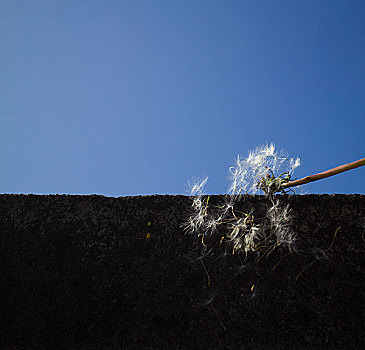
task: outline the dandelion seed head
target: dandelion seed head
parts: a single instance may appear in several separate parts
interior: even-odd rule
[[[283,206],[279,200],[274,201],[271,197],[271,206],[267,211],[268,225],[265,221],[257,226],[251,213],[243,213],[235,209],[235,204],[239,196],[244,193],[256,193],[260,188],[267,194],[280,191],[282,183],[288,181],[296,168],[300,165],[300,159],[289,158],[287,154],[282,151],[278,151],[273,143],[270,143],[249,151],[247,158],[237,156],[234,165],[229,168],[230,185],[227,196],[225,196],[223,205],[208,207],[209,197],[204,198],[203,194],[208,178],[200,179],[195,179],[190,187],[190,193],[194,198],[192,204],[193,212],[185,226],[187,230],[196,233],[201,239],[204,247],[217,240],[209,240],[204,243],[204,237],[214,235],[220,240],[219,247],[224,240],[224,246],[235,252],[259,252],[262,247],[266,247],[272,243],[274,247],[278,244],[286,245],[290,248],[296,240],[296,236],[291,227],[292,216],[289,206]]]
[[[276,176],[285,173],[292,174],[297,167],[300,166],[300,159],[288,158],[288,155],[282,151],[277,151],[274,144],[270,143],[250,151],[247,158],[242,159],[238,156],[236,160],[235,165],[229,168],[230,178],[231,183],[228,191],[232,194],[240,194],[242,191],[254,193],[258,192],[257,184],[261,179],[269,174]]]

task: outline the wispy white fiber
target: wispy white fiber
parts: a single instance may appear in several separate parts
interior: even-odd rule
[[[253,193],[257,193],[258,189],[257,184],[261,179],[269,174],[276,176],[285,173],[292,175],[294,171],[300,164],[300,159],[288,158],[288,155],[282,151],[277,151],[274,144],[270,143],[250,151],[247,158],[242,159],[238,156],[236,160],[235,165],[229,168],[231,184],[228,191],[230,194]]]

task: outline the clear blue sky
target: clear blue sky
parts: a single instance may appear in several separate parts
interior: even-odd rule
[[[238,154],[246,156],[249,149],[272,141],[295,157],[300,155],[303,165],[295,171],[297,178],[365,157],[365,1],[277,0],[204,1],[66,0],[0,0],[0,97],[1,193],[36,193],[101,194],[109,196],[148,194],[186,194],[188,180],[195,176],[210,176],[206,189],[210,193],[225,193],[228,186],[228,170]],[[365,193],[365,167],[302,187],[310,193]]]

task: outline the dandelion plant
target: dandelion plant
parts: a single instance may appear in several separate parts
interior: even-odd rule
[[[290,246],[296,239],[290,228],[290,209],[277,201],[271,200],[271,205],[268,209],[267,216],[269,223],[258,222],[251,212],[244,213],[235,210],[235,204],[239,195],[250,192],[255,193],[260,189],[269,194],[279,191],[283,192],[282,185],[291,180],[294,171],[300,164],[300,159],[289,158],[286,153],[277,151],[273,143],[251,150],[248,157],[243,159],[238,157],[234,165],[229,169],[231,183],[224,203],[220,206],[212,206],[209,202],[209,196],[203,196],[204,187],[208,178],[195,181],[191,187],[191,194],[194,198],[192,203],[193,213],[184,225],[186,230],[197,233],[201,240],[202,245],[206,247],[207,238],[215,235],[220,244],[230,247],[232,254],[243,252],[246,256],[250,252],[258,252],[267,249],[269,244],[270,248],[284,244]]]
[[[229,168],[231,183],[224,203],[220,206],[212,206],[209,202],[209,196],[204,196],[203,192],[208,178],[196,181],[191,187],[191,195],[194,196],[192,207],[194,212],[184,226],[186,230],[197,233],[201,240],[202,245],[206,247],[206,237],[217,236],[215,241],[220,241],[219,246],[223,243],[230,248],[233,254],[243,252],[247,256],[247,252],[260,252],[269,246],[273,249],[280,245],[291,246],[297,239],[291,228],[291,212],[289,207],[272,195],[278,192],[285,193],[293,187],[315,181],[347,171],[365,165],[365,158],[316,174],[296,180],[292,179],[295,169],[301,165],[300,157],[290,158],[285,152],[277,150],[274,144],[270,143],[250,151],[246,158],[237,157],[235,165]],[[235,211],[235,204],[240,194],[257,193],[260,189],[268,196],[270,205],[268,206],[265,221],[257,221],[252,212],[246,213]]]
[[[195,235],[201,248],[200,257],[195,261],[201,261],[207,280],[208,288],[212,285],[209,268],[203,260],[216,261],[221,258],[225,262],[227,256],[238,257],[235,261],[240,263],[239,271],[244,271],[247,265],[260,262],[263,258],[267,259],[278,247],[286,247],[289,251],[283,255],[275,264],[271,271],[275,270],[286,256],[292,252],[299,252],[300,240],[294,228],[294,216],[290,207],[290,202],[284,196],[273,196],[277,192],[286,193],[294,187],[322,179],[365,165],[365,158],[316,174],[304,177],[298,180],[293,179],[294,170],[301,165],[300,157],[291,158],[285,153],[276,149],[274,144],[270,143],[250,151],[246,158],[237,157],[234,165],[228,169],[231,181],[227,195],[210,201],[210,196],[204,195],[204,187],[207,182],[208,178],[197,180],[192,184],[190,193],[193,199],[192,204],[192,212],[188,219],[183,225],[185,230]],[[242,210],[242,203],[237,203],[242,198],[244,203],[246,198],[240,195],[250,193],[254,194],[261,190],[268,196],[264,204],[266,212],[258,211],[248,205]],[[315,247],[311,251],[315,258],[308,266],[297,275],[296,280],[317,261],[326,258],[326,254],[332,247],[335,237],[342,227],[338,227],[332,242],[327,250]],[[213,303],[214,296],[204,304],[212,309],[224,330],[227,330],[220,316]],[[253,297],[256,293],[255,282],[250,289]],[[214,255],[218,257],[210,260]]]

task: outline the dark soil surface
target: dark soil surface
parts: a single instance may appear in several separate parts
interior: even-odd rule
[[[0,195],[0,349],[290,349],[365,349],[364,308],[365,195],[328,195],[278,196],[282,202],[289,204],[293,214],[292,227],[299,239],[295,251],[280,247],[261,259],[250,259],[237,255],[226,255],[218,248],[203,260],[200,240],[193,235],[185,233],[181,227],[191,213],[191,198],[184,196],[149,196],[110,198],[101,196],[37,195]],[[254,210],[257,217],[264,217],[270,202],[263,196],[243,196],[238,203],[242,210]],[[211,201],[221,203],[223,196],[212,196]]]

